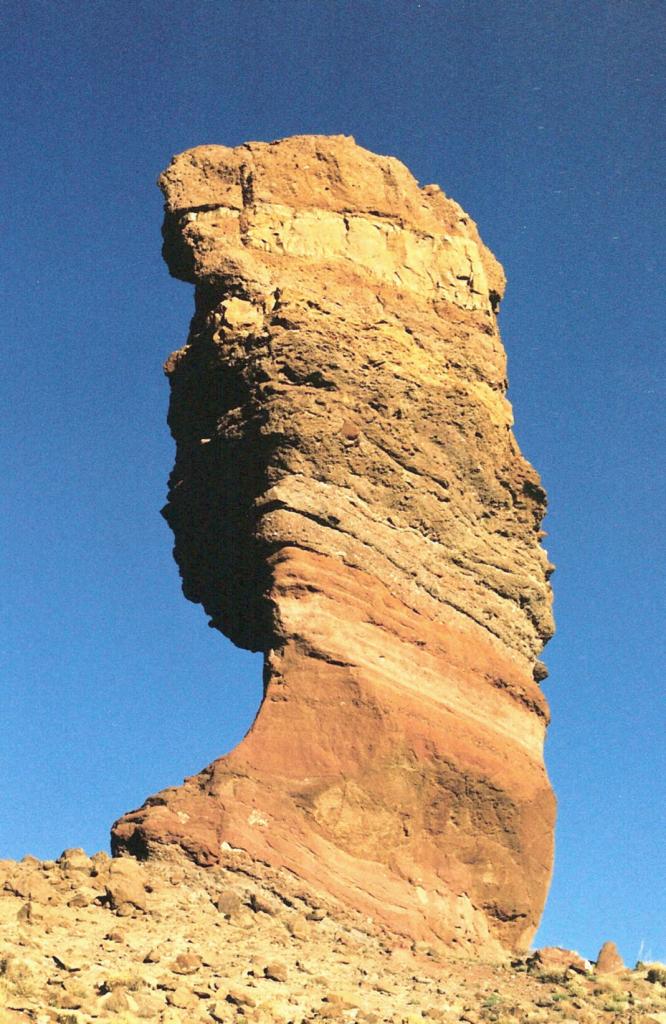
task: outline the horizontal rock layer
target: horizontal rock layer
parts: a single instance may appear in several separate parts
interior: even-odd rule
[[[177,156],[160,180],[166,199],[165,256],[173,274],[196,284],[196,308],[187,345],[167,363],[172,389],[169,422],[178,447],[166,511],[186,592],[237,645],[265,652],[265,698],[253,728],[236,750],[178,788],[162,792],[114,825],[113,847],[144,856],[176,842],[201,864],[216,863],[223,844],[288,868],[406,935],[486,950],[527,946],[538,921],[551,871],[554,803],[541,756],[548,711],[537,681],[545,674],[538,657],[552,630],[549,564],[540,542],[546,494],[515,442],[506,390],[506,359],[495,321],[505,277],[468,216],[436,186],[420,187],[400,162],[368,153],[346,137],[300,137],[236,148],[200,147]]]

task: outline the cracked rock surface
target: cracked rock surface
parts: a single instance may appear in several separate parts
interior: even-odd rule
[[[177,447],[166,509],[186,597],[202,604],[214,625],[240,646],[265,653],[265,697],[253,727],[236,749],[178,787],[161,792],[114,824],[112,849],[142,858],[158,857],[174,845],[200,866],[217,866],[232,848],[290,873],[409,941],[437,941],[470,955],[527,949],[537,926],[550,880],[555,806],[542,755],[549,710],[538,683],[546,673],[538,657],[552,632],[550,565],[540,542],[546,494],[513,437],[504,352],[496,321],[505,275],[466,213],[434,184],[421,188],[401,162],[364,151],[350,137],[301,137],[237,147],[203,146],[176,156],[159,181],[165,196],[164,255],[172,274],[195,285],[195,311],[187,344],[167,361],[171,393],[169,421]]]

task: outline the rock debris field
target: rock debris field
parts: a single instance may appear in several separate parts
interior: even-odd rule
[[[0,861],[0,1024],[89,1024],[94,1021],[187,1024],[354,1022],[361,1024],[414,1024],[421,1021],[514,1024],[590,1024],[601,1021],[628,1024],[666,1024],[666,966],[647,964],[630,971],[607,949],[603,974],[575,954],[556,950],[490,963],[476,958],[455,958],[443,947],[402,943],[375,922],[343,907],[286,871],[277,871],[230,849],[216,867],[199,868],[173,850],[167,859],[145,863],[72,849],[53,862],[27,857],[20,862]]]

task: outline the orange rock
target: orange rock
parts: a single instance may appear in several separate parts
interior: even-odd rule
[[[536,967],[544,971],[558,971],[573,970],[579,973],[587,973],[592,965],[576,952],[560,947],[542,947],[535,952],[533,956],[529,958],[528,963],[531,967]]]
[[[595,968],[597,973],[604,974],[610,974],[617,973],[625,969],[625,965],[615,943],[611,941],[606,941],[602,946],[598,955]]]
[[[196,311],[188,343],[167,362],[172,392],[169,420],[178,447],[166,510],[186,596],[203,604],[213,624],[240,646],[265,652],[265,698],[250,733],[232,753],[114,824],[112,848],[144,857],[175,843],[201,865],[214,865],[230,847],[289,870],[407,937],[487,953],[529,947],[550,880],[555,804],[542,759],[548,707],[538,685],[545,672],[537,657],[553,630],[548,558],[539,543],[546,495],[511,434],[512,414],[506,395],[506,360],[495,320],[505,277],[468,215],[436,186],[420,187],[402,163],[360,149],[350,137],[302,137],[238,147],[204,146],[176,157],[160,180],[166,198],[165,255],[172,274],[196,284]]]

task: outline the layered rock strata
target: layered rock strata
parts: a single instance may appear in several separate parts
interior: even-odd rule
[[[150,857],[175,844],[201,865],[214,865],[231,847],[286,869],[405,935],[486,951],[527,947],[539,920],[551,872],[555,804],[542,759],[548,708],[538,683],[544,673],[538,654],[552,632],[549,562],[540,544],[546,494],[513,438],[505,359],[496,319],[505,276],[465,212],[435,185],[420,187],[402,163],[359,148],[350,137],[302,137],[238,147],[203,146],[177,156],[159,180],[166,199],[164,254],[172,274],[197,286],[189,342],[166,363],[171,385],[170,426],[178,447],[166,508],[186,597],[203,605],[212,623],[241,647],[265,653],[265,696],[256,720],[241,745],[178,788],[165,790],[114,824],[113,849]]]

